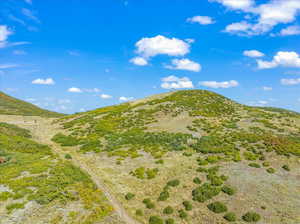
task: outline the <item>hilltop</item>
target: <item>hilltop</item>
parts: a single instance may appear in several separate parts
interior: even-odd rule
[[[7,115],[0,116],[0,121],[19,124],[32,132],[26,132],[10,126],[10,132],[15,132],[23,138],[31,138],[49,146],[60,156],[48,161],[53,164],[57,162],[63,166],[78,166],[78,172],[87,172],[91,182],[96,183],[107,199],[99,200],[107,209],[103,215],[89,223],[121,223],[120,219],[126,223],[163,224],[190,224],[199,223],[210,224],[229,223],[244,224],[249,222],[261,224],[269,223],[276,224],[295,224],[300,222],[298,211],[300,205],[299,176],[300,166],[299,162],[300,152],[300,117],[298,113],[282,109],[245,106],[213,92],[201,90],[188,90],[171,92],[152,96],[144,99],[53,119]],[[72,223],[71,212],[74,219],[79,220],[82,213],[70,208],[62,217],[61,221],[53,214],[52,220],[57,218],[57,223]],[[111,219],[113,213],[108,209],[113,207],[118,215],[118,219]],[[22,209],[13,207],[14,215]],[[38,122],[32,125],[29,119],[33,119]],[[25,171],[29,167],[23,167]],[[75,180],[80,182],[81,178]]]
[[[24,101],[17,99],[6,94],[0,91],[0,114],[15,115],[33,116],[52,117],[57,117],[62,116],[61,114],[54,112],[42,109],[34,105]]]

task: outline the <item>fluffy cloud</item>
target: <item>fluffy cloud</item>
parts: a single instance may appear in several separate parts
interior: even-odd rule
[[[108,99],[112,98],[112,96],[107,94],[102,94],[101,93],[100,98],[104,99]]]
[[[280,33],[281,36],[285,36],[298,35],[300,34],[300,26],[293,25],[295,26],[288,26],[288,27],[281,30]]]
[[[279,66],[286,67],[300,67],[300,59],[299,55],[295,52],[286,52],[280,51],[274,56],[272,61],[269,61],[257,60],[259,70],[260,69],[267,69],[274,68]]]
[[[211,17],[205,16],[195,16],[190,18],[189,19],[188,17],[187,22],[194,23],[198,23],[202,25],[207,25],[215,23],[213,19]]]
[[[265,91],[270,91],[274,88],[271,87],[265,86],[261,88]]]
[[[12,30],[11,32],[6,25],[0,25],[0,42],[3,42],[7,40],[8,36],[12,34]]]
[[[194,86],[192,82],[189,78],[185,77],[180,78],[172,75],[167,77],[162,78],[162,82],[161,87],[165,89],[181,89],[190,88],[194,88]]]
[[[76,87],[72,87],[68,89],[68,92],[77,93],[82,93],[83,91],[79,88]]]
[[[136,52],[137,53],[141,55],[145,58],[147,58],[162,54],[168,55],[171,56],[182,56],[190,52],[190,44],[182,40],[175,38],[168,38],[161,35],[159,35],[151,38],[143,38],[136,43],[135,45],[137,49]]]
[[[234,9],[247,9],[253,5],[254,3],[254,1],[252,0],[210,0],[212,3],[213,1],[218,2],[229,8]]]
[[[243,53],[244,56],[255,58],[259,57],[263,57],[265,55],[261,52],[256,50],[245,50]]]
[[[134,99],[133,97],[129,97],[121,96],[119,99],[119,101],[124,102],[130,101]]]
[[[39,78],[34,80],[33,79],[32,84],[47,85],[54,85],[55,83],[53,79],[52,78],[48,78],[44,79]]]
[[[97,93],[101,91],[101,90],[97,88],[93,88],[91,89],[84,89],[81,91],[85,92],[92,93]]]
[[[140,66],[144,66],[148,64],[147,60],[145,58],[141,57],[135,57],[131,59],[130,62],[136,65]]]
[[[172,65],[168,65],[165,67],[169,69],[182,70],[186,70],[195,72],[199,72],[201,69],[201,65],[188,59],[184,58],[185,59],[173,59],[172,61]]]
[[[227,88],[236,87],[240,84],[237,81],[233,80],[229,81],[220,82],[214,81],[205,81],[198,83],[202,86],[213,88]]]
[[[67,53],[71,56],[80,56],[80,53],[78,51],[74,50],[68,50]]]
[[[243,21],[236,23],[231,24],[226,27],[225,30],[227,32],[240,35],[245,35],[250,36],[263,34],[273,29],[276,25],[281,24],[285,24],[290,23],[296,20],[296,17],[300,10],[300,0],[270,0],[269,2],[258,5],[255,4],[255,1],[249,0],[210,0],[212,1],[216,1],[233,10],[237,10],[242,11],[248,15],[251,14],[255,17],[249,16],[246,17],[246,21]],[[254,19],[254,21],[250,21]]]
[[[300,78],[296,78],[298,79],[281,79],[280,81],[282,85],[296,85],[300,84]]]

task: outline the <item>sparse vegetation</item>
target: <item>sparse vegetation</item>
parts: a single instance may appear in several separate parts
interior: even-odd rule
[[[224,219],[228,221],[229,222],[235,222],[237,218],[236,217],[235,213],[231,212],[229,212],[224,215]]]
[[[209,210],[213,211],[215,213],[222,213],[227,211],[228,210],[226,205],[221,202],[217,201],[218,202],[214,202],[210,204],[207,206]]]
[[[242,219],[247,222],[258,222],[261,218],[261,217],[258,213],[252,212],[248,212],[242,216]]]

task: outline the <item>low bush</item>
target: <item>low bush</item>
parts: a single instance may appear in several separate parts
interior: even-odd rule
[[[168,207],[164,208],[163,213],[166,214],[171,214],[175,211],[174,210],[171,206],[166,206]]]
[[[173,179],[175,180],[172,180],[168,182],[167,183],[168,186],[175,187],[179,185],[180,183],[181,182],[177,179]]]
[[[165,220],[165,224],[175,224],[175,223],[174,219],[170,218]]]
[[[161,218],[157,216],[151,216],[149,219],[149,224],[164,224],[163,220]]]
[[[222,213],[227,211],[228,210],[226,205],[221,202],[217,201],[212,203],[208,205],[207,204],[208,209],[214,212],[215,213]]]
[[[257,163],[249,163],[248,165],[251,167],[258,168],[262,167]]]
[[[268,162],[263,162],[263,166],[266,167],[270,166],[270,163]]]
[[[161,192],[158,198],[158,201],[166,201],[170,196],[168,191],[166,190],[165,190]]]
[[[130,200],[134,198],[135,196],[135,194],[129,193],[128,192],[125,196],[125,197],[126,200]]]
[[[260,215],[254,212],[248,212],[242,216],[242,219],[247,222],[257,222],[261,219]]]
[[[276,172],[277,171],[273,168],[269,168],[266,170],[267,172],[272,174]]]
[[[186,211],[191,211],[193,208],[192,203],[189,201],[185,201],[183,202],[183,206],[184,206]]]
[[[70,136],[67,136],[61,133],[59,133],[55,135],[52,139],[52,141],[53,141],[60,144],[62,146],[74,146],[79,144],[79,140],[74,137]]]
[[[143,211],[141,209],[137,209],[135,213],[137,216],[143,216]]]
[[[72,156],[69,154],[65,154],[65,159],[72,159]]]
[[[288,165],[283,165],[282,168],[287,171],[290,171],[290,169]]]
[[[211,199],[220,193],[221,189],[218,187],[212,186],[212,185],[208,183],[204,183],[204,184],[196,188],[192,191],[193,200],[200,202],[202,202],[202,203],[210,199]]]
[[[144,205],[145,203],[146,208],[151,209],[152,209],[156,206],[155,205],[149,198],[145,199],[143,201]]]
[[[221,189],[223,192],[229,195],[234,195],[235,193],[235,189],[231,187],[227,186],[223,186]]]
[[[201,182],[200,178],[196,177],[193,179],[193,182],[196,184],[201,184]]]
[[[224,216],[223,216],[225,220],[230,221],[228,222],[232,222],[236,221],[236,217],[235,213],[231,212],[226,213]]]
[[[186,219],[188,215],[185,211],[181,209],[181,210],[178,211],[180,219],[181,218],[182,219]]]

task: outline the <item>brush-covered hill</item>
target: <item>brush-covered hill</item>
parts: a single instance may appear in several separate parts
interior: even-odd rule
[[[50,117],[57,117],[62,116],[61,114],[54,112],[42,109],[34,105],[24,101],[17,99],[6,94],[0,91],[0,114],[13,115],[35,116]]]
[[[29,131],[10,124],[0,122],[0,224],[7,224],[58,223],[96,223],[112,213],[113,209],[101,191],[93,182],[88,174],[72,164],[70,156],[65,158],[57,156],[49,146],[40,144],[33,140]]]
[[[300,115],[294,112],[273,108],[251,107],[239,104],[213,92],[201,90],[179,91],[153,96],[145,99],[68,116],[57,120],[62,128],[61,132],[54,136],[53,140],[61,145],[71,154],[78,154],[84,162],[100,176],[132,216],[141,223],[159,224],[186,223],[196,224],[233,223],[295,224],[300,222],[299,210],[300,204],[299,158],[300,154]]]

